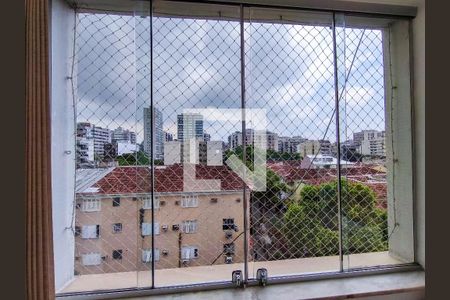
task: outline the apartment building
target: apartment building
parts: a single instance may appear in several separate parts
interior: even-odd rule
[[[230,263],[243,261],[243,238],[238,236],[243,231],[243,182],[237,175],[225,166],[209,166],[199,165],[193,166],[193,174],[187,175],[182,164],[155,167],[154,226],[152,224],[151,168],[145,166],[119,167],[104,169],[80,169],[77,174],[77,206],[75,218],[75,269],[78,274],[88,274],[147,270],[151,268],[151,238],[154,234],[155,246],[155,267],[158,269]],[[183,176],[187,176],[191,189],[187,193],[183,188]]]
[[[279,145],[278,134],[268,131],[262,131],[251,129],[246,129],[245,134],[245,145],[253,145],[254,147],[273,150],[278,152]],[[237,131],[228,136],[228,141],[229,149],[233,150],[240,146],[242,146],[243,142],[243,136],[241,131]]]
[[[192,139],[183,143],[176,141],[164,142],[165,151],[164,154],[164,165],[171,165],[183,162],[213,166],[219,166],[223,164],[223,145],[222,141],[204,141]]]
[[[297,136],[293,137],[279,137],[278,140],[278,152],[287,153],[296,153],[297,151],[297,146],[302,143],[306,141],[307,139]]]
[[[306,157],[308,155],[314,155],[318,154],[327,155],[331,155],[332,151],[332,146],[329,140],[308,140],[301,143],[297,145],[297,151],[302,157]]]
[[[203,115],[196,113],[185,113],[177,115],[177,137],[178,141],[183,141],[181,142],[187,141],[191,139],[204,139],[204,131],[203,127],[204,123],[203,119]]]
[[[152,135],[151,133],[153,128],[153,132],[154,154],[154,158],[158,160],[162,160],[164,153],[164,140],[166,140],[166,134],[163,130],[163,116],[162,112],[158,109],[154,107],[153,109],[149,107],[145,107],[143,110],[144,117],[144,150],[149,156],[151,155]],[[153,121],[153,127],[151,126]]]
[[[377,156],[386,156],[385,141],[385,131],[369,130],[362,130],[364,131],[353,133],[353,140],[356,146],[357,146],[357,150],[360,154],[364,155]]]
[[[111,142],[111,132],[109,129],[100,127],[88,122],[78,122],[77,125],[77,137],[82,139],[93,140],[93,149],[95,156],[103,157],[104,153],[104,145]]]

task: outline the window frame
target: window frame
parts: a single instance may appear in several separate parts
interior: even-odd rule
[[[419,266],[412,264],[407,264],[391,267],[381,266],[366,268],[363,273],[367,274],[372,272],[377,273],[382,272],[384,273],[395,272],[403,270],[417,270]],[[291,279],[284,278],[275,278],[272,282],[276,283],[293,282],[298,282],[304,280],[308,280],[302,274],[297,276],[292,276]],[[331,276],[336,277],[343,276],[341,273],[327,272],[327,274],[315,274],[309,277],[313,279],[315,278],[318,279],[323,278],[323,276]],[[347,275],[348,277],[355,276],[360,276],[362,273],[357,273],[350,270]],[[201,286],[199,290],[203,290]],[[198,207],[198,202],[196,206],[193,207]],[[157,233],[154,234],[159,234],[159,229]],[[181,204],[182,208],[186,206],[184,206]],[[192,206],[187,206],[188,208]],[[86,292],[82,294],[87,294]],[[412,232],[415,234],[415,231]],[[204,284],[201,285],[205,286]],[[183,203],[183,201],[180,202]],[[153,235],[153,229],[152,232]],[[198,246],[197,249],[198,252]],[[411,72],[410,75],[411,77]],[[152,290],[147,290],[150,291]]]
[[[189,194],[187,195],[183,195],[181,196],[180,205],[183,208],[195,208],[199,206],[199,198],[197,194]]]
[[[101,200],[98,198],[85,198],[87,199],[82,199],[81,207],[81,211],[84,212],[94,212],[101,211]]]

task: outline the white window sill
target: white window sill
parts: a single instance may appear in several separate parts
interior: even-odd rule
[[[167,300],[172,299],[194,300],[211,299],[256,299],[260,300],[287,299],[328,299],[331,297],[335,299],[357,298],[366,299],[413,299],[424,299],[425,275],[425,271],[415,271],[386,274],[361,276],[350,278],[341,278],[312,281],[284,284],[277,284],[269,285],[263,288],[259,287],[249,287],[245,289],[226,289],[165,295],[161,295],[127,298],[136,300],[155,299]]]

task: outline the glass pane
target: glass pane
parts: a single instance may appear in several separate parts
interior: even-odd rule
[[[245,13],[249,20],[245,27],[246,90],[246,108],[265,110],[266,127],[259,131],[255,127],[260,124],[247,122],[248,149],[256,154],[265,150],[267,162],[266,189],[262,191],[251,191],[251,202],[251,277],[258,277],[257,269],[266,268],[269,276],[275,276],[328,271],[337,271],[339,267],[339,243],[337,225],[337,204],[335,164],[337,159],[332,156],[336,133],[333,60],[332,19],[330,14],[306,13],[301,11],[250,9]],[[262,138],[266,139],[262,144],[258,141]]]
[[[409,140],[407,131],[402,138],[394,137],[394,132],[399,130],[398,124],[405,127],[404,119],[393,120],[390,116],[395,110],[392,101],[397,101],[407,115],[409,105],[402,104],[402,99],[389,98],[390,92],[393,88],[390,76],[396,71],[389,58],[393,55],[403,55],[408,56],[408,52],[391,53],[390,44],[391,22],[374,19],[363,20],[342,15],[336,15],[336,28],[339,83],[339,105],[340,119],[342,190],[342,212],[344,267],[346,269],[396,264],[413,261],[396,244],[395,240],[401,237],[404,248],[409,244],[412,250],[412,239],[408,238],[412,231],[412,227],[408,228],[412,215],[408,207],[412,200],[404,197],[408,194],[398,197],[393,179],[399,171],[392,162],[399,153],[403,153],[402,164],[409,165],[407,158],[411,153],[410,146],[396,147],[402,139]],[[409,73],[404,73],[400,76],[408,78]],[[398,153],[393,152],[397,147]]]
[[[155,222],[159,222],[160,232],[155,237],[155,246],[160,253],[156,266],[155,278],[157,287],[232,280],[232,270],[243,269],[244,253],[243,181],[226,163],[226,146],[228,135],[241,129],[240,56],[239,9],[235,7],[190,4],[184,11],[185,4],[179,3],[178,13],[185,12],[186,16],[176,16],[165,6],[156,4],[153,22],[153,79],[154,104],[156,113],[162,120],[160,126],[166,138],[162,146],[162,158],[155,167],[155,194],[160,198],[160,206],[155,215]],[[209,17],[194,17],[199,12]]]
[[[142,68],[143,63],[147,62],[142,51],[149,42],[149,35],[144,36],[143,28],[148,27],[149,11],[143,3],[136,2],[130,13],[76,13],[74,71],[74,85],[72,90],[75,103],[74,118],[74,133],[76,153],[75,196],[73,216],[74,248],[74,279],[61,292],[73,292],[129,288],[151,286],[151,265],[142,261],[142,249],[152,247],[144,243],[139,230],[141,199],[151,194],[148,156],[140,149],[144,138],[142,106],[148,101],[142,86],[149,86],[149,78]]]

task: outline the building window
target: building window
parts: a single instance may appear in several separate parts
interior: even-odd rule
[[[117,207],[120,206],[121,198],[119,197],[115,197],[114,196],[113,201],[112,203],[113,207]]]
[[[85,225],[81,227],[81,237],[84,239],[92,239],[99,238],[100,234],[100,225]]]
[[[113,226],[113,231],[114,233],[118,233],[122,232],[122,223],[114,223]]]
[[[183,260],[191,260],[199,257],[199,251],[198,247],[194,246],[183,246],[181,252],[182,256],[181,254]]]
[[[123,250],[121,249],[117,250],[113,250],[112,255],[113,259],[117,260],[121,260],[122,258]]]
[[[198,224],[197,220],[187,220],[182,222],[182,232],[185,233],[193,233],[197,232]]]
[[[183,195],[181,201],[181,206],[185,208],[199,207],[198,206],[198,195]]]
[[[101,254],[99,253],[88,253],[82,255],[82,265],[87,266],[89,266],[100,265],[102,260],[101,258]]]
[[[81,210],[84,212],[89,212],[100,211],[100,207],[101,203],[100,199],[83,199],[82,201]]]
[[[225,218],[227,219],[223,219],[223,230],[234,230],[235,228],[234,218]]]
[[[142,198],[142,207],[145,209],[152,209],[152,204],[151,206],[152,201],[152,197],[150,196]],[[154,196],[154,209],[159,209],[160,207],[160,199],[158,196]]]
[[[152,250],[150,249],[143,249],[142,252],[142,262],[147,263],[152,262]],[[154,261],[159,261],[160,257],[160,250],[157,248],[154,249],[155,257]]]
[[[155,222],[152,231],[152,224],[150,223],[142,223],[142,235],[145,236],[152,235],[153,232],[156,236],[157,235],[160,233],[160,227],[159,223]]]

